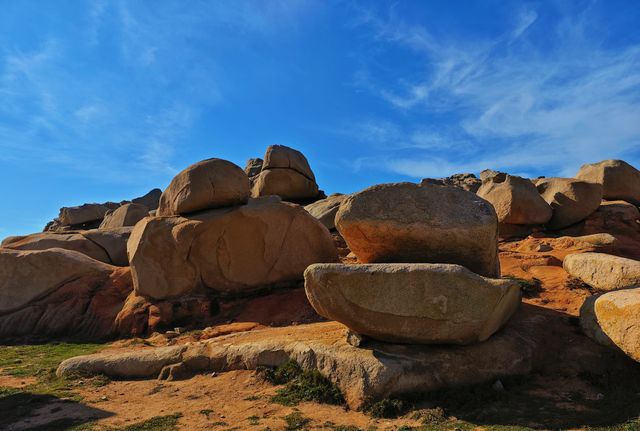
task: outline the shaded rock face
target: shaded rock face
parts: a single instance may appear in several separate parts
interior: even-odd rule
[[[17,250],[45,250],[55,248],[76,251],[104,263],[119,266],[128,266],[128,261],[126,250],[126,246],[132,227],[113,229],[94,229],[86,231],[70,232],[46,232],[8,239],[2,242],[2,247]]]
[[[326,198],[315,202],[304,207],[307,211],[321,222],[328,230],[335,230],[335,217],[341,204],[347,197],[347,195],[339,194],[332,194]]]
[[[593,296],[587,299],[580,310],[580,323],[585,334],[600,344],[621,350],[633,360],[640,362],[640,288],[633,288],[604,293],[598,296]]]
[[[309,301],[319,314],[330,319],[339,321],[357,333],[382,341],[397,343],[428,344],[470,344],[486,340],[506,323],[520,304],[520,286],[513,280],[484,278],[459,265],[443,264],[377,264],[355,265],[333,264],[316,264],[308,267],[305,273],[305,288]]]
[[[560,229],[572,225],[585,219],[599,207],[602,199],[602,187],[600,184],[592,183],[574,179],[564,178],[543,178],[536,181],[536,186],[538,191],[542,197],[551,207],[553,212],[551,217],[546,226],[551,229]]]
[[[535,225],[547,223],[552,218],[552,209],[540,195],[532,182],[527,179],[506,174],[496,174],[486,179],[478,190],[477,195],[491,203],[495,209],[499,223],[522,225]]]
[[[250,158],[252,159],[248,159],[246,164],[244,170],[248,177],[251,178],[257,175],[261,172],[263,165],[263,159],[257,158]]]
[[[250,201],[248,205],[205,212],[190,218],[174,217],[147,218],[136,225],[128,243],[128,254],[130,258],[136,293],[157,299],[175,297],[205,288],[228,294],[241,292],[302,279],[304,269],[312,263],[337,261],[337,252],[327,229],[301,207],[271,198],[263,198]]]
[[[132,204],[125,204],[112,211],[107,212],[100,226],[100,229],[119,228],[124,227],[133,226],[140,220],[148,215],[149,209],[143,205],[131,203]]]
[[[498,333],[485,342],[467,346],[423,346],[368,342],[364,349],[347,344],[345,327],[335,322],[327,322],[283,328],[269,328],[224,336],[184,346],[146,349],[132,352],[107,352],[73,358],[63,361],[56,371],[59,376],[78,374],[101,374],[120,378],[143,377],[156,378],[164,366],[180,364],[192,372],[254,369],[259,366],[276,367],[293,358],[304,370],[316,369],[336,385],[344,395],[348,406],[355,410],[362,408],[367,402],[436,390],[445,387],[462,386],[494,381],[505,376],[524,375],[531,371],[535,355],[542,344],[542,336],[545,320],[541,316],[519,313]]]
[[[77,337],[90,338],[100,338],[108,336],[113,331],[115,317],[121,308],[126,297],[133,288],[128,268],[116,268],[97,261],[77,252],[60,249],[54,249],[39,251],[21,251],[0,249],[0,337],[10,337],[26,335],[44,335],[51,336],[72,334]]]
[[[640,206],[640,171],[624,161],[620,160],[605,160],[598,163],[583,165],[575,177],[585,181],[601,184],[603,187],[603,195],[604,199],[613,200],[623,200]]]
[[[497,252],[497,216],[491,204],[475,195],[455,187],[426,184],[420,185],[409,183],[395,183],[374,186],[349,196],[341,205],[335,220],[337,228],[352,251],[362,263],[424,262],[433,263],[453,263],[461,265],[483,276],[498,277],[500,273]]]
[[[284,200],[300,203],[309,203],[320,197],[320,192],[313,173],[305,156],[297,150],[281,145],[272,145],[267,148],[261,170],[256,176],[252,177],[252,196],[256,198],[262,196],[275,195],[279,196]]]
[[[199,162],[188,167],[175,176],[160,198],[160,202],[156,215],[163,216],[181,215],[214,208],[227,207],[246,203],[249,197],[250,189],[250,182],[244,171],[236,165],[226,160],[213,158]]]
[[[579,279],[590,286],[599,290],[611,290],[634,287],[640,287],[640,261],[625,258],[603,253],[581,253],[568,255],[563,262],[563,268],[572,276]]]
[[[442,178],[438,179],[434,179],[426,178],[421,181],[421,184],[447,185],[452,186],[458,187],[464,190],[469,191],[474,193],[478,190],[482,183],[483,182],[474,175],[475,174],[469,173],[461,173],[459,174],[455,174],[449,177]]]

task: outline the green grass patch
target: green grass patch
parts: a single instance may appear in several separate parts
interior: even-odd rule
[[[303,370],[293,359],[274,369],[262,369],[258,371],[265,379],[273,384],[280,385],[285,384],[284,388],[278,389],[276,395],[271,398],[272,401],[287,406],[294,406],[303,401],[312,401],[325,404],[340,405],[345,403],[344,397],[338,388],[316,370],[307,371]]]
[[[36,377],[56,369],[63,360],[76,356],[95,353],[105,346],[102,344],[83,344],[61,343],[53,343],[51,344],[25,345],[9,346],[1,346],[0,351],[0,369],[3,374],[19,377]]]
[[[296,410],[290,414],[284,417],[286,424],[285,431],[294,431],[307,429],[308,426],[311,421],[309,418],[303,416],[300,412]]]
[[[396,418],[405,414],[413,407],[412,404],[404,400],[386,398],[369,404],[364,407],[364,412],[375,418]]]
[[[141,422],[129,425],[123,428],[123,431],[175,431],[179,430],[178,426],[178,422],[182,415],[180,412],[169,415],[161,416],[157,416]]]

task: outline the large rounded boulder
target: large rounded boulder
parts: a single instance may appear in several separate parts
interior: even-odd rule
[[[145,217],[148,216],[149,210],[146,206],[140,204],[130,203],[129,204],[125,204],[112,211],[108,212],[100,225],[100,229],[105,229],[126,227],[133,226],[139,221]]]
[[[181,215],[214,208],[227,207],[246,203],[250,193],[250,181],[246,174],[240,167],[226,160],[212,158],[194,164],[188,167],[175,176],[162,194],[157,212],[157,216]]]
[[[583,165],[577,174],[576,178],[586,181],[597,183],[603,185],[603,197],[608,200],[623,200],[632,203],[636,205],[640,205],[640,171],[631,165],[621,160],[605,160],[598,163]]]
[[[429,184],[393,183],[374,186],[349,196],[341,205],[335,220],[337,228],[360,263],[387,263],[400,262],[453,263],[462,265],[480,275],[497,278],[500,274],[497,246],[498,223],[495,211],[490,203],[472,193],[453,186],[444,186]]]
[[[342,202],[346,199],[348,195],[340,194],[332,194],[326,198],[305,206],[305,209],[312,215],[319,220],[330,230],[335,230],[335,217]]]
[[[620,350],[636,361],[640,362],[640,289],[636,288],[608,292],[601,295],[588,298],[580,309],[580,323],[585,334],[600,344],[612,347]]]
[[[588,252],[586,253],[570,254],[563,259],[563,268],[572,276],[579,279],[593,288],[600,290],[612,290],[635,287],[640,287],[640,261],[602,253]]]
[[[561,229],[582,221],[599,208],[602,198],[602,185],[595,183],[569,178],[541,178],[536,181],[536,187],[541,196],[552,207],[552,216],[546,225],[549,229]]]
[[[149,217],[137,224],[128,243],[128,250],[136,294],[158,299],[176,297],[205,289],[212,289],[222,294],[234,294],[301,280],[306,267],[312,263],[337,261],[337,251],[328,230],[317,220],[298,205],[285,203],[275,198],[260,198],[238,207],[207,211],[191,217]]]
[[[355,265],[333,264],[315,264],[305,270],[305,288],[309,301],[319,314],[330,319],[339,321],[357,333],[383,341],[395,343],[434,344],[470,344],[486,340],[506,323],[518,307],[521,299],[519,286],[515,281],[504,279],[491,279],[480,276],[459,265],[445,264],[373,264]]]
[[[540,195],[535,186],[530,180],[516,176],[500,173],[485,180],[477,192],[477,195],[494,205],[499,223],[522,225],[539,225],[548,222],[552,216],[552,209]]]

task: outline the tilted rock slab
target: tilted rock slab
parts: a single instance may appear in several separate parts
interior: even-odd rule
[[[444,186],[429,184],[393,183],[374,186],[349,196],[341,205],[335,219],[337,228],[352,251],[362,263],[422,262],[459,264],[478,274],[489,277],[498,277],[500,273],[497,246],[498,225],[495,210],[490,203],[474,194],[452,186]]]
[[[591,214],[599,208],[602,198],[602,185],[596,183],[588,182],[571,178],[542,178],[536,180],[536,188],[544,200],[551,206],[553,213],[551,219],[547,222],[547,227],[551,229],[560,229],[581,221],[585,219]]]
[[[625,289],[587,298],[580,311],[580,318],[581,326],[586,335],[603,345],[619,349],[636,361],[640,362],[640,288]]]
[[[84,223],[103,219],[105,214],[111,209],[103,204],[83,204],[83,205],[71,207],[64,207],[60,209],[60,213],[58,217],[59,222],[63,225],[78,225]]]
[[[310,303],[319,314],[330,319],[339,321],[357,333],[383,341],[396,343],[435,344],[470,344],[486,340],[504,325],[517,309],[521,301],[520,288],[516,281],[504,279],[491,279],[480,276],[459,265],[447,264],[372,264],[356,265],[334,264],[316,264],[308,267],[305,273],[305,290]]]
[[[249,197],[250,189],[250,181],[246,174],[240,167],[226,160],[212,158],[194,164],[186,168],[175,176],[162,194],[156,214],[162,216],[180,215],[215,208],[227,207],[246,203]]]
[[[102,374],[120,377],[156,377],[160,365],[182,364],[194,372],[254,369],[258,366],[278,366],[293,358],[304,370],[316,369],[340,388],[350,408],[359,409],[367,402],[389,397],[396,397],[448,387],[476,384],[507,376],[527,374],[531,371],[535,354],[539,346],[544,320],[542,316],[523,313],[513,318],[506,327],[487,341],[469,346],[423,346],[390,344],[371,341],[358,348],[347,343],[345,326],[332,322],[257,330],[224,336],[188,345],[178,358],[173,357],[179,349],[158,352],[153,358],[148,348],[143,352],[127,352],[121,361],[115,353],[101,353],[66,360],[58,367],[57,374],[64,375],[80,371],[87,374]]]
[[[640,171],[624,161],[620,160],[605,160],[598,163],[582,165],[575,178],[601,184],[603,187],[603,198],[610,200],[623,200],[632,203],[636,205],[640,205]]]
[[[500,173],[486,179],[478,190],[477,195],[491,203],[494,207],[500,223],[523,225],[531,225],[544,224],[552,218],[552,209],[540,195],[535,186],[530,180],[516,176]]]
[[[600,290],[613,290],[634,287],[640,287],[640,261],[621,257],[603,253],[590,253],[569,254],[563,261],[563,268],[572,276],[579,279],[590,286]]]
[[[17,250],[45,250],[59,248],[78,252],[104,263],[119,266],[125,266],[129,265],[126,251],[127,243],[132,227],[124,227],[112,229],[93,229],[84,231],[58,232],[47,232],[18,237],[7,238],[2,243],[2,247]]]
[[[204,288],[212,289],[222,293],[236,293],[270,286],[275,284],[302,280],[305,268],[312,263],[337,261],[337,252],[329,232],[321,223],[299,206],[282,202],[277,198],[262,198],[249,201],[247,205],[204,212],[189,218],[179,217],[148,217],[135,226],[128,244],[128,248],[135,288],[138,294],[157,299],[175,297]]]

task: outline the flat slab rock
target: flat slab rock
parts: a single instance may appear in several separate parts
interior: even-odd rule
[[[444,387],[460,386],[480,383],[511,375],[524,375],[531,371],[535,354],[539,345],[545,318],[532,313],[524,306],[505,328],[484,342],[468,346],[424,346],[380,343],[369,341],[356,348],[346,341],[347,328],[336,322],[328,322],[260,330],[232,334],[188,345],[93,354],[69,359],[61,363],[57,371],[58,375],[77,373],[90,374],[103,374],[116,377],[144,377],[155,378],[165,366],[179,367],[194,372],[254,369],[258,366],[277,366],[293,358],[305,369],[317,369],[341,389],[350,408],[359,409],[368,401],[394,396],[431,391]]]

